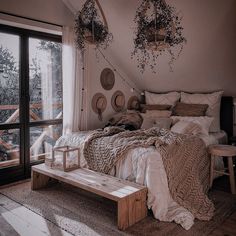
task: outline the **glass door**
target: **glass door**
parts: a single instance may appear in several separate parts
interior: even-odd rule
[[[23,169],[22,167],[24,163],[22,156],[21,148],[20,148],[23,143],[21,142],[21,138],[23,134],[22,129],[23,127],[20,116],[21,112],[20,97],[21,96],[20,87],[20,39],[19,35],[10,33],[6,33],[0,32],[0,172],[4,174],[0,176],[0,181],[6,178],[11,178],[5,170],[8,169],[12,169],[19,175],[23,174]]]
[[[51,154],[52,149],[62,132],[62,53],[61,36],[54,35],[8,26],[0,25],[0,185],[5,183],[24,178],[30,177],[31,170],[30,169],[32,165],[43,162],[47,156]]]
[[[62,132],[62,56],[62,47],[61,43],[47,39],[31,38],[30,36],[29,41],[29,66],[30,70],[29,77],[29,96],[30,100],[29,113],[29,124],[30,128],[29,132],[30,136],[30,163],[36,163],[42,161],[49,155],[50,155],[53,147],[56,141],[60,136]]]

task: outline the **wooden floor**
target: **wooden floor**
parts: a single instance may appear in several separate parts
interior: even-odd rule
[[[20,235],[27,236],[43,236],[47,235],[56,236],[67,236],[72,235],[58,227],[54,224],[46,220],[39,215],[31,211],[25,207],[19,204],[0,194],[0,236],[16,236]],[[236,211],[234,213],[213,231],[210,235],[217,236],[236,236]],[[221,177],[215,181],[213,185],[213,189],[219,190],[223,190],[227,192],[230,192],[229,182],[227,178]]]

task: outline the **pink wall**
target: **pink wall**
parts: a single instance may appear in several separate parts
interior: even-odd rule
[[[184,34],[188,41],[181,56],[174,66],[174,72],[169,72],[168,63],[168,56],[159,57],[157,74],[154,74],[148,69],[142,76],[137,69],[135,60],[131,60],[130,55],[133,48],[133,20],[138,4],[142,1],[132,0],[100,0],[108,20],[110,29],[114,35],[114,41],[108,51],[116,60],[130,78],[135,79],[140,88],[160,92],[175,90],[182,90],[195,92],[197,91],[204,92],[222,89],[225,90],[225,94],[236,96],[236,16],[235,12],[236,6],[236,0],[171,0],[166,0],[166,2],[174,6],[182,13],[183,17]]]
[[[61,25],[73,25],[73,21],[74,17],[70,10],[65,6],[61,0],[0,0],[0,11],[2,11],[22,16],[31,18]]]

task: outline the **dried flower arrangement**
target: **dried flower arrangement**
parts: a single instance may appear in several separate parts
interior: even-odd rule
[[[76,42],[79,49],[84,50],[85,48],[85,42],[87,42],[93,44],[98,48],[100,47],[104,49],[112,42],[113,38],[112,34],[108,31],[108,27],[106,19],[100,4],[99,4],[98,0],[87,0],[83,6],[82,10],[78,12],[75,22]],[[97,4],[98,8],[99,9],[103,19],[103,22],[102,22],[98,13],[98,11],[95,5],[95,3]]]
[[[171,58],[169,63],[171,71],[173,71],[172,67],[174,62],[179,56],[183,49],[183,46],[186,41],[185,37],[182,35],[183,27],[180,25],[181,19],[176,12],[175,8],[170,6],[166,4],[164,0],[144,0],[139,7],[138,7],[134,21],[137,25],[135,31],[134,46],[134,50],[131,55],[131,58],[137,57],[138,67],[142,74],[145,70],[145,68],[148,63],[152,71],[152,72],[156,73],[157,59],[163,52],[168,51],[170,54]],[[178,44],[181,48],[177,51],[173,48]]]

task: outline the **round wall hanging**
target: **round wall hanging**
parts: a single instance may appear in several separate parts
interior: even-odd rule
[[[132,110],[138,110],[140,107],[140,102],[137,96],[133,96],[129,98],[127,105],[127,109]]]
[[[91,104],[92,106],[93,111],[98,114],[99,121],[100,120],[102,120],[102,114],[105,110],[107,106],[107,100],[105,96],[101,93],[97,93],[93,96]]]
[[[111,104],[113,108],[116,112],[119,112],[123,110],[125,106],[125,98],[124,94],[120,91],[116,91],[113,95],[111,99]]]
[[[113,87],[115,83],[115,75],[113,71],[109,68],[105,68],[101,73],[100,77],[100,81],[102,86],[105,90],[111,90]]]

